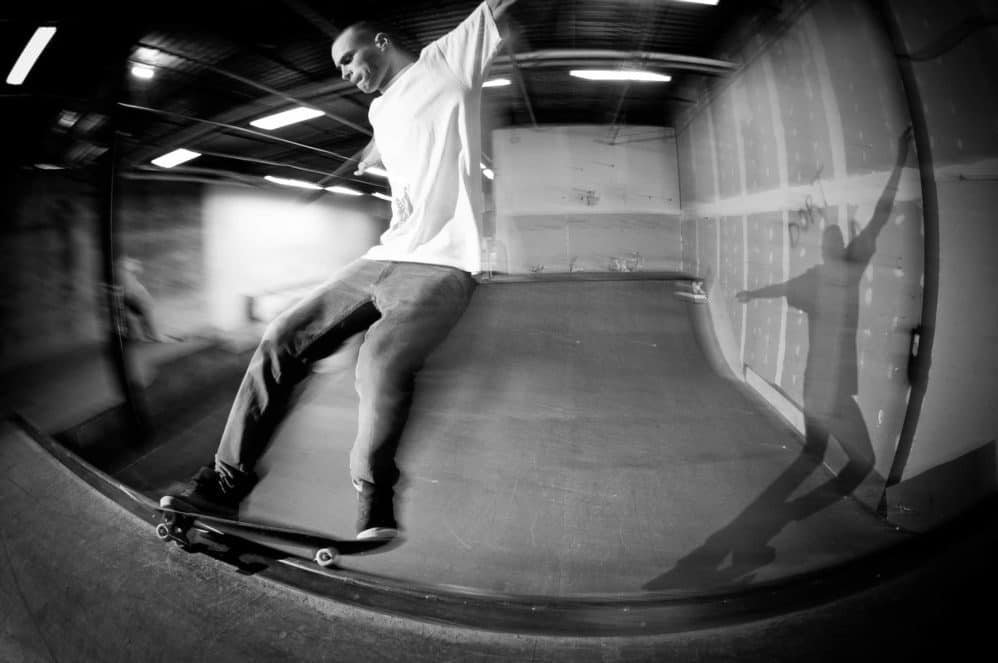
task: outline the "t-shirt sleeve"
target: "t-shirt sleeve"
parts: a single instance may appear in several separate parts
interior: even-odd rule
[[[460,79],[468,86],[480,86],[485,74],[500,45],[501,37],[490,9],[483,1],[466,19],[454,29],[431,44],[426,48],[436,50]]]

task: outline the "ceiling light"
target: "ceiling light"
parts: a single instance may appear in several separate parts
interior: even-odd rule
[[[7,77],[6,82],[11,85],[19,85],[23,83],[28,74],[56,31],[56,27],[38,27],[20,55]]]
[[[386,178],[388,178],[388,174],[385,169],[377,166],[370,166],[364,170],[363,174],[369,174]]]
[[[495,78],[490,80],[483,83],[483,87],[487,88],[496,87],[503,87],[508,86],[512,83],[509,79],[505,78]]]
[[[352,188],[340,185],[334,185],[332,186],[325,187],[325,190],[330,192],[344,195],[355,196],[361,196],[365,194]]]
[[[148,65],[139,63],[134,63],[131,69],[131,73],[134,77],[145,80],[148,80],[154,78],[154,68]]]
[[[202,154],[181,148],[151,160],[154,165],[164,168],[170,168],[198,157]]]
[[[679,1],[693,4],[697,4],[715,6],[719,4],[719,0],[677,0]]]
[[[54,164],[50,163],[36,163],[35,168],[42,170],[65,170],[64,166]]]
[[[574,77],[597,81],[623,81],[646,82],[670,82],[671,76],[654,72],[639,70],[571,70],[570,75]]]
[[[75,128],[78,132],[89,133],[95,130],[104,124],[108,117],[99,113],[89,113],[85,115],[76,123]]]
[[[300,106],[293,109],[270,115],[250,122],[252,126],[267,130],[271,130],[318,117],[324,115],[323,111]]]
[[[316,190],[320,190],[322,187],[311,182],[300,180],[266,175],[265,179],[270,182],[286,186]]]
[[[492,169],[486,168],[482,171],[484,176],[490,180],[494,180],[494,172]]]
[[[379,192],[373,192],[371,195],[382,200],[384,200],[389,202],[393,201],[391,197],[383,193]]]
[[[62,110],[57,121],[57,122],[60,127],[66,129],[72,128],[79,120],[81,116],[80,113],[68,110]]]

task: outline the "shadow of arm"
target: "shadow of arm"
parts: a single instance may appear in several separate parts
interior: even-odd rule
[[[875,250],[876,238],[887,223],[894,204],[901,173],[907,158],[913,129],[907,127],[898,140],[898,153],[893,169],[875,208],[873,216],[867,225],[850,244],[850,254],[854,259],[869,261]]]

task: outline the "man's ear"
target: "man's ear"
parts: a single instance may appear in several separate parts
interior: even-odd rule
[[[385,51],[390,43],[390,36],[383,32],[378,32],[374,37],[374,43],[380,50]]]

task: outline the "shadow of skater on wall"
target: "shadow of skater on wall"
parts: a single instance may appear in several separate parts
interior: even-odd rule
[[[671,570],[646,584],[643,589],[652,590],[751,582],[756,571],[776,560],[776,550],[768,543],[789,523],[806,519],[854,492],[874,470],[875,458],[872,443],[855,396],[858,392],[858,368],[856,338],[859,313],[859,284],[874,254],[876,238],[888,221],[909,147],[911,128],[900,135],[896,162],[869,224],[847,244],[838,225],[827,225],[822,235],[822,262],[789,281],[737,293],[737,301],[744,304],[756,298],[786,298],[789,305],[807,314],[809,343],[803,386],[805,438],[801,452],[791,465],[729,524],[710,536],[704,544],[677,562]],[[788,498],[821,465],[831,437],[837,438],[849,460],[839,472],[820,485],[793,500]]]

